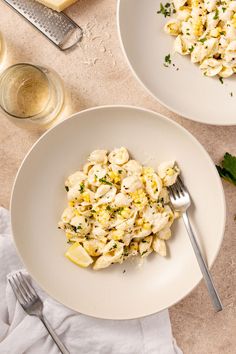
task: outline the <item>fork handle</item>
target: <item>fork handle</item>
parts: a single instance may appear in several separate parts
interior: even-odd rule
[[[213,281],[211,275],[203,258],[199,247],[193,231],[190,223],[189,220],[187,212],[184,212],[182,215],[184,223],[188,233],[194,251],[200,268],[207,287],[209,293],[211,298],[212,303],[216,312],[222,311],[223,307],[221,301],[213,283]]]
[[[61,341],[57,334],[56,334],[54,330],[46,319],[42,316],[40,316],[40,318],[42,322],[46,328],[48,332],[51,336],[57,346],[62,354],[70,354],[66,347],[64,345]]]

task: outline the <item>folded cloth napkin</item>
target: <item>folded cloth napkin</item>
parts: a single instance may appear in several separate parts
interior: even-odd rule
[[[43,301],[44,305],[44,314],[71,354],[181,354],[182,352],[177,346],[172,336],[171,328],[168,310],[163,311],[157,314],[140,319],[120,321],[102,320],[86,316],[75,312],[67,308],[61,304],[50,298],[31,280],[32,284]],[[6,209],[0,208],[0,353],[5,354],[55,354],[60,352],[47,332],[40,320],[36,317],[27,315],[21,307],[7,281],[7,275],[23,267],[17,255],[12,241],[9,217],[9,213]],[[26,271],[22,271],[30,278]]]

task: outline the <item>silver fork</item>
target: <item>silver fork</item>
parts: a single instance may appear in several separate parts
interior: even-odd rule
[[[221,301],[218,295],[212,280],[211,275],[204,260],[199,247],[196,239],[190,224],[188,215],[187,210],[191,204],[191,200],[190,195],[183,183],[180,177],[178,177],[176,183],[168,188],[170,195],[170,200],[172,205],[175,210],[182,213],[183,220],[191,242],[194,251],[200,268],[213,304],[215,311],[218,312],[222,310],[223,308]]]
[[[34,289],[29,283],[24,275],[20,271],[8,276],[8,280],[14,292],[16,297],[23,308],[28,315],[37,316],[42,322],[48,331],[61,353],[65,354],[69,354],[69,352],[63,344],[51,326],[43,316],[43,304],[41,300],[37,294]]]

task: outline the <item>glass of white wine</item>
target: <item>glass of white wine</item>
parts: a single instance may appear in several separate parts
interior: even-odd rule
[[[14,118],[24,120],[29,120],[36,123],[43,124],[48,124],[57,118],[63,106],[64,100],[64,91],[63,84],[58,74],[54,71],[45,67],[37,66],[27,63],[20,63],[9,67],[0,75],[0,105],[3,111],[8,115]]]

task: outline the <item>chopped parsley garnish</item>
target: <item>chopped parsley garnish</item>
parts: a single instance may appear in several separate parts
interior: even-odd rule
[[[227,8],[223,7],[222,8],[223,13],[227,10],[225,9]]]
[[[233,92],[230,92],[230,96],[233,97]]]
[[[224,82],[222,77],[219,77],[219,81],[220,81],[222,85]]]
[[[106,208],[106,210],[111,211],[112,210],[110,206],[108,205]]]
[[[148,252],[146,251],[148,250],[144,251],[140,254],[143,255]]]
[[[121,174],[122,172],[122,170],[118,170],[118,173]]]
[[[84,183],[81,183],[80,186],[79,190],[82,194],[84,191],[85,186]]]
[[[112,250],[117,248],[117,244],[114,244],[110,249],[111,252]]]
[[[125,208],[121,207],[117,209],[117,212],[120,216],[121,214],[121,213],[124,209]]]
[[[82,227],[80,225],[76,227],[76,231],[82,229]]]
[[[216,8],[214,17],[212,18],[215,20],[219,19],[219,12],[218,8]]]
[[[165,62],[169,64],[171,64],[171,61],[170,54],[169,54],[165,56]]]
[[[172,3],[167,2],[167,3],[163,5],[164,4],[160,3],[160,8],[158,12],[157,10],[157,14],[162,14],[165,18],[171,16],[172,13],[176,13],[176,11],[174,7],[174,4]]]
[[[69,187],[67,186],[65,186],[65,190],[68,192],[69,191]]]
[[[189,52],[192,53],[194,49],[194,46],[192,46],[189,48]]]
[[[104,178],[100,178],[99,181],[99,182],[109,185],[113,186],[112,185],[112,183],[108,181]]]
[[[236,185],[236,156],[233,156],[227,152],[226,152],[223,160],[221,163],[222,167],[217,165],[216,166],[217,169],[220,176],[224,179]]]
[[[170,67],[168,66],[170,65],[172,61],[170,55],[171,54],[169,54],[165,56],[164,61],[165,61],[163,65],[166,67]]]
[[[208,38],[203,38],[198,41],[201,42],[203,44],[207,39]]]

